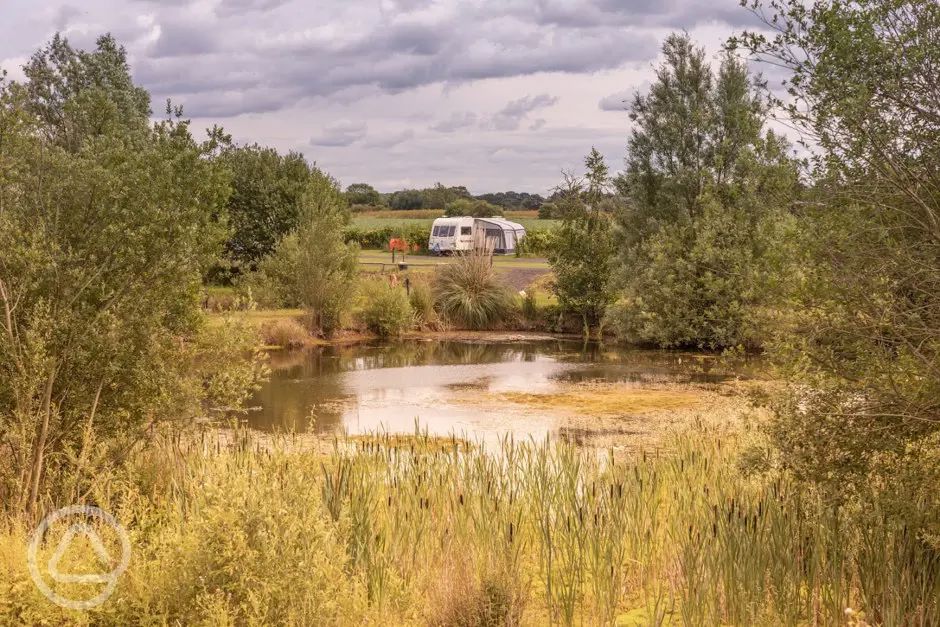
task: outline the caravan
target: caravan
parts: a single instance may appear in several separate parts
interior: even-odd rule
[[[434,220],[428,246],[431,253],[439,255],[450,254],[475,250],[488,250],[496,254],[514,254],[518,243],[524,239],[526,232],[522,225],[499,217],[477,218],[465,216],[463,217],[443,217]]]

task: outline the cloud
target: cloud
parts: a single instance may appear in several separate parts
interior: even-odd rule
[[[534,96],[529,95],[510,102],[489,120],[487,126],[496,130],[505,131],[517,130],[525,118],[533,111],[554,105],[558,101],[557,97],[544,93]]]
[[[310,140],[311,145],[317,146],[336,147],[341,147],[348,146],[362,139],[366,136],[367,126],[365,122],[357,122],[350,120],[342,120],[326,127],[321,133]]]
[[[415,134],[412,129],[407,129],[399,132],[390,134],[371,140],[364,145],[368,147],[381,148],[388,149],[397,146],[414,138]]]
[[[455,112],[449,117],[431,126],[431,130],[443,133],[450,133],[460,129],[475,125],[477,120],[477,115],[472,112]]]

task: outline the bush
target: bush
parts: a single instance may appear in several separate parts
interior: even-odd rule
[[[290,348],[299,347],[305,345],[310,338],[305,328],[297,321],[293,319],[282,319],[263,325],[261,331],[262,337],[265,344],[271,346],[278,346],[284,348]]]
[[[442,321],[435,308],[434,296],[429,284],[422,280],[417,280],[411,279],[411,284],[409,298],[415,317],[415,321],[418,326],[425,328],[436,329],[442,327]]]
[[[477,253],[461,256],[453,263],[442,266],[437,270],[434,280],[434,292],[437,308],[447,320],[465,328],[474,329],[490,328],[502,322],[512,310],[513,302],[511,291],[493,267],[489,256]]]
[[[554,245],[556,237],[556,229],[543,229],[527,229],[526,235],[517,248],[518,253],[528,253],[536,255],[548,255]]]
[[[380,279],[364,281],[363,292],[364,306],[360,313],[362,320],[369,330],[383,337],[396,336],[410,329],[414,322],[414,313],[407,294],[403,288]]]

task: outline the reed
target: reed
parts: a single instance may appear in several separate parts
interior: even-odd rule
[[[528,624],[843,624],[849,608],[854,618],[886,625],[934,625],[940,623],[940,555],[912,530],[891,523],[874,491],[857,504],[835,503],[785,474],[746,475],[737,466],[744,435],[731,428],[699,424],[669,440],[662,451],[627,458],[551,443],[505,439],[492,451],[456,438],[435,438],[419,430],[410,439],[380,433],[368,438],[337,438],[327,450],[306,450],[292,439],[260,442],[248,437],[165,443],[136,458],[132,480],[104,487],[94,498],[131,525],[135,551],[132,566],[112,600],[90,617],[99,624],[212,622],[317,624],[364,623],[499,625]],[[0,600],[0,621],[82,623],[82,618],[51,606],[30,590],[25,565],[16,564],[25,531],[11,524],[0,538]]]

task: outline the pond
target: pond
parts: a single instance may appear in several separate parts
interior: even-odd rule
[[[414,433],[416,424],[436,435],[456,435],[489,442],[505,435],[542,438],[548,435],[578,439],[600,431],[622,428],[623,421],[611,421],[610,413],[644,414],[661,402],[665,408],[676,406],[676,398],[694,401],[710,386],[749,374],[752,364],[742,361],[731,362],[706,354],[630,350],[574,340],[540,339],[519,341],[408,340],[321,347],[297,351],[277,351],[271,355],[271,378],[249,403],[248,425],[258,430],[358,434],[386,431],[393,433]],[[640,400],[629,406],[609,401]],[[584,422],[583,417],[598,413],[598,419]],[[665,398],[662,390],[677,390]]]

